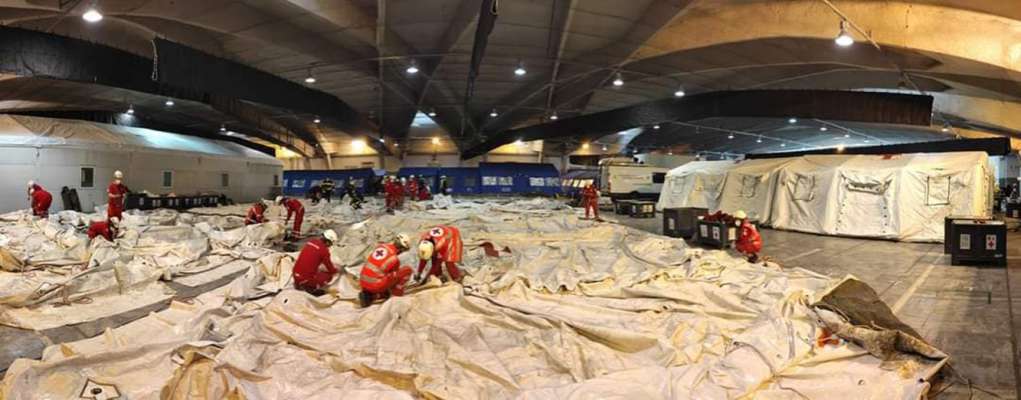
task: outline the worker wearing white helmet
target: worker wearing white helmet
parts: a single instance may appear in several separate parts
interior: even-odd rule
[[[122,218],[122,214],[124,209],[124,205],[125,195],[130,192],[127,187],[122,183],[123,173],[118,170],[114,172],[114,179],[108,187],[108,200],[107,213],[108,219],[113,217]]]
[[[292,274],[295,288],[317,296],[325,294],[324,290],[338,272],[331,261],[329,248],[339,240],[336,232],[332,230],[326,230],[321,237],[310,240],[305,244],[295,262]]]
[[[52,195],[35,182],[30,180],[28,183],[28,192],[30,199],[30,207],[34,216],[44,218],[48,218],[48,211],[52,203]]]
[[[735,222],[739,228],[738,236],[734,246],[737,251],[746,256],[748,261],[753,263],[759,260],[758,254],[762,248],[762,239],[756,227],[750,222],[746,213],[742,209],[734,213]]]
[[[463,251],[463,245],[460,232],[456,227],[440,225],[431,228],[421,234],[418,249],[419,262],[418,275],[422,279],[428,276],[436,276],[443,279],[443,267],[445,267],[450,278],[455,281],[460,282],[463,276],[457,265],[462,261]],[[433,262],[431,267],[427,272],[425,268],[429,261]]]
[[[414,270],[409,266],[402,266],[398,256],[410,248],[410,238],[402,233],[397,235],[390,243],[379,243],[369,254],[365,263],[361,269],[359,283],[362,290],[359,295],[360,306],[366,307],[378,299],[385,299],[391,296],[402,296],[409,278],[414,274]]]

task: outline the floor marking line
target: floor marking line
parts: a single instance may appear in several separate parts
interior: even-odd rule
[[[817,249],[810,250],[793,256],[782,260],[785,262],[789,262],[806,256],[814,254],[821,251],[823,249],[819,248],[815,248]]]
[[[930,264],[926,269],[912,284],[907,290],[894,304],[891,308],[892,312],[897,314],[915,292],[921,285],[936,266],[935,264]]]

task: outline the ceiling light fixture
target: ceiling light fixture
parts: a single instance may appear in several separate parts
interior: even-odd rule
[[[840,143],[836,148],[838,152],[843,152],[845,147],[846,146],[842,143]]]
[[[517,67],[514,71],[515,76],[523,76],[527,74],[527,70],[524,67],[523,61],[519,61]]]
[[[733,133],[729,133],[727,138],[730,139],[734,139],[734,135]]]
[[[515,142],[516,145],[520,146],[524,144],[522,140],[521,139],[517,139]]]
[[[829,131],[828,130],[828,128],[826,126],[822,126],[818,129],[823,132]]]
[[[174,101],[171,99],[167,99],[164,104],[168,107],[171,107],[175,105]]]
[[[440,139],[437,137],[433,137],[431,140],[432,144],[434,145],[438,145],[440,143]]]
[[[319,124],[321,121],[322,120],[318,117],[314,117],[316,118],[312,121],[316,124]]]
[[[434,117],[438,114],[432,109],[430,109],[427,114],[430,117]]]
[[[608,151],[608,147],[605,145],[602,146],[602,151]]]
[[[224,124],[221,124],[221,125],[219,129],[220,132],[226,132],[227,130]]]
[[[549,119],[552,120],[558,120],[558,116],[556,112],[555,111],[550,115]]]
[[[612,82],[613,86],[619,87],[623,85],[624,83],[622,76],[618,71],[615,76],[615,78]]]
[[[846,138],[850,138],[850,134],[845,133],[844,136]]]
[[[310,67],[307,74],[307,77],[303,81],[307,84],[313,84],[316,82],[316,78],[312,75],[312,70]]]
[[[129,114],[133,115],[135,112],[133,105],[129,105],[129,107],[126,112],[128,114]]]
[[[756,139],[756,143],[762,143],[762,139],[761,136]]]
[[[405,69],[408,74],[416,74],[420,71],[415,60],[413,59],[412,59],[409,66]]]
[[[654,124],[652,128],[655,130],[659,130],[660,129],[660,125],[656,124],[655,126]]]
[[[499,115],[496,109],[495,108],[490,112],[489,116],[494,118],[498,116]]]
[[[788,123],[790,124],[794,124],[798,122],[797,118],[792,117],[788,119]]]
[[[846,21],[842,19],[840,22],[840,30],[838,35],[835,39],[836,44],[841,47],[846,47],[850,46],[854,44],[854,39],[850,36],[845,27]]]
[[[945,133],[945,132],[949,132],[950,128],[950,125],[948,124],[944,124],[944,125],[941,129],[941,131]]]
[[[677,97],[682,97],[686,94],[682,87],[680,87],[674,92],[674,96]]]
[[[780,147],[781,146],[782,147],[786,147],[786,143],[781,143]]]
[[[103,15],[96,9],[94,5],[88,9],[82,16],[83,19],[88,22],[93,23],[99,22],[103,19]]]
[[[379,142],[381,143],[385,143],[385,139],[381,137],[380,139],[379,137]]]
[[[589,147],[589,143],[583,143],[582,146],[583,149],[588,149]]]

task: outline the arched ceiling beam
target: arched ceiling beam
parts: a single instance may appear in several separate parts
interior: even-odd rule
[[[637,105],[503,132],[461,154],[463,159],[469,159],[518,140],[531,141],[577,136],[599,132],[612,132],[672,121],[689,121],[715,117],[750,117],[783,118],[792,117],[897,124],[930,125],[932,97],[926,96],[885,93],[841,91],[795,91],[776,90],[766,91],[714,92],[678,98],[671,98],[649,102]]]

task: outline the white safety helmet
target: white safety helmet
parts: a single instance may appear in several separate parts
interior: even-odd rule
[[[427,260],[432,258],[435,248],[435,246],[432,241],[424,240],[419,243],[418,249],[418,253],[419,259],[423,260]]]
[[[405,249],[410,249],[410,239],[405,233],[401,233],[396,236],[394,240],[394,244],[400,248]]]
[[[118,227],[120,222],[120,219],[117,217],[111,217],[109,220],[110,224],[115,227]]]
[[[338,237],[337,233],[333,230],[329,229],[323,232],[323,237],[329,241],[332,242],[336,242],[338,241]]]
[[[747,218],[747,214],[742,210],[739,210],[733,214],[736,219],[745,219]]]
[[[27,183],[27,185],[29,188],[33,187],[36,183],[35,181],[31,180],[30,179]]]
[[[114,172],[114,177],[117,179],[123,179],[123,173],[120,171],[118,170]]]
[[[277,204],[283,203],[282,202],[284,198],[283,196],[277,196],[274,202]]]

